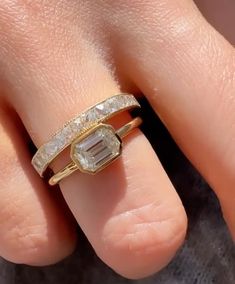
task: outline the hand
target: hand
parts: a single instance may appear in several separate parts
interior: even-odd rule
[[[121,91],[145,95],[185,154],[206,179],[219,198],[225,219],[234,239],[235,237],[235,126],[235,53],[233,47],[207,23],[191,0],[130,1],[34,0],[0,0],[0,143],[0,255],[13,262],[35,265],[51,264],[71,253],[76,243],[75,224],[59,192],[52,189],[39,177],[30,164],[31,155],[29,154],[27,132],[37,147],[49,139],[51,135],[67,121],[88,107],[103,99]],[[148,141],[140,131],[136,131],[126,141],[121,160],[111,165],[99,174],[92,176],[76,173],[61,182],[60,187],[67,204],[100,258],[120,274],[130,278],[144,277],[159,270],[169,262],[184,240],[187,223],[185,211],[177,194]],[[62,158],[51,166],[55,171],[64,164]]]

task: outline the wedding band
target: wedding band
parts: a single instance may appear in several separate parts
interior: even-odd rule
[[[110,97],[103,101],[98,103],[94,106],[88,109],[79,115],[68,122],[47,142],[40,147],[35,154],[32,159],[32,164],[35,169],[42,178],[45,171],[53,160],[78,137],[84,133],[88,130],[102,122],[107,120],[117,114],[123,111],[130,109],[135,108],[140,106],[138,102],[133,95],[123,93]]]
[[[139,126],[142,122],[141,118],[137,117],[119,129],[115,132],[114,128],[110,125],[101,123],[92,128],[76,139],[71,145],[71,149],[70,156],[72,161],[63,169],[51,177],[49,181],[49,185],[55,185],[63,179],[67,177],[77,170],[85,173],[94,174],[100,171],[106,167],[111,163],[117,159],[121,155],[122,147],[122,139],[127,135],[135,128]]]

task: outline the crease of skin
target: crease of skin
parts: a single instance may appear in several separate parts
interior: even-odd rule
[[[155,218],[152,220],[146,220],[148,219],[144,217],[143,218],[144,214],[148,215],[148,210],[152,209],[156,210],[156,206],[152,203],[147,206],[146,205],[137,209],[129,210],[120,214],[114,216],[110,219],[109,223],[115,222],[118,221],[114,219],[123,219],[136,218],[136,221],[132,223],[132,222],[129,223],[133,225],[132,228],[146,227],[152,226],[153,225],[167,223],[165,222],[169,221],[175,220],[176,216],[173,214],[168,214],[172,216],[169,217],[163,216]],[[139,232],[138,228],[137,231],[130,232],[124,233],[128,235],[130,234],[134,234]],[[174,208],[174,212],[181,208],[180,204],[179,206]],[[161,206],[160,209],[158,206],[157,211],[161,211]],[[142,211],[146,211],[147,212],[142,212]]]
[[[182,205],[171,207],[170,204],[162,204],[157,206],[153,203],[134,209],[127,210],[111,217],[109,221],[105,225],[103,232],[103,243],[115,243],[115,246],[120,247],[132,247],[132,250],[140,251],[150,246],[156,248],[160,246],[165,247],[169,246],[174,243],[174,238],[179,239],[185,235],[185,223],[183,218],[178,219],[178,215],[182,214]],[[153,213],[153,210],[159,212],[159,214]],[[153,216],[155,217],[149,220],[149,216]],[[123,226],[116,226],[121,223]]]
[[[117,218],[119,218],[126,215],[126,214],[130,214],[137,215],[137,213],[141,213],[141,211],[148,211],[149,209],[153,209],[157,211],[162,212],[160,211],[166,212],[166,210],[161,210],[168,207],[170,208],[170,202],[167,201],[163,203],[162,200],[157,200],[150,202],[148,201],[152,199],[150,197],[149,200],[145,203],[140,205],[136,205],[134,206],[131,204],[125,204],[125,208],[116,208],[114,212],[113,213],[112,220],[114,220]],[[161,219],[155,219],[155,221],[161,221]],[[183,204],[179,204],[179,207],[183,206],[181,205]],[[129,208],[131,209],[126,209]]]

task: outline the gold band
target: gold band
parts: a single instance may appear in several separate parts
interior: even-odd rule
[[[74,172],[79,169],[81,170],[81,169],[78,164],[76,164],[73,160],[72,162],[68,164],[65,168],[60,171],[52,176],[49,181],[49,185],[54,185],[58,184],[61,180],[70,175]],[[142,119],[139,117],[137,117],[116,131],[115,134],[120,140],[129,134],[132,130],[136,128],[142,123]],[[87,137],[91,134],[93,134],[96,129],[102,127],[99,125],[88,131],[88,135],[87,133],[83,134]],[[107,161],[109,162],[100,168],[99,170],[104,168],[105,167],[111,163],[114,159],[111,159],[111,161]],[[79,137],[79,141],[84,140],[84,137]],[[106,127],[108,126],[110,129],[111,125],[105,125],[101,124]],[[119,156],[120,156],[120,153],[114,157],[115,159]],[[96,147],[97,144],[96,144],[92,147]],[[73,150],[73,146],[72,144],[72,148]]]
[[[66,123],[56,134],[51,137],[51,139],[40,147],[32,159],[32,164],[35,169],[39,174],[42,178],[44,172],[53,160],[66,148],[79,136],[96,125],[107,120],[123,111],[138,107],[140,107],[138,102],[133,95],[123,93],[108,98],[100,102],[83,112],[79,115]]]

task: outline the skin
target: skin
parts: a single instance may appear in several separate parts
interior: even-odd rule
[[[34,265],[47,265],[58,261],[71,253],[77,243],[76,222],[80,225],[100,258],[117,272],[126,277],[135,279],[147,276],[160,270],[170,261],[184,240],[187,227],[187,218],[182,204],[175,190],[146,138],[139,130],[128,136],[125,142],[122,158],[94,177],[77,173],[62,181],[59,190],[52,190],[37,174],[31,166],[28,142],[31,137],[37,148],[68,120],[86,108],[111,95],[123,91],[146,96],[184,153],[206,179],[219,198],[225,220],[233,238],[235,239],[235,173],[235,126],[235,71],[234,32],[231,28],[235,8],[234,1],[224,1],[225,19],[219,15],[221,1],[212,1],[216,5],[210,6],[211,1],[197,1],[211,22],[226,36],[228,41],[208,23],[191,0],[131,1],[33,0],[1,0],[0,5],[0,216],[0,255],[13,262]],[[66,161],[66,156],[62,156],[51,166],[57,171]],[[128,113],[114,121],[118,125],[129,119]]]

